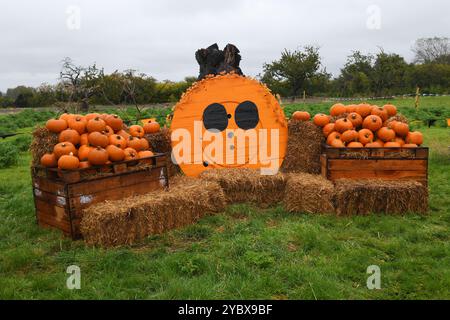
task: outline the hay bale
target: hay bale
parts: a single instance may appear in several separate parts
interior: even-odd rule
[[[372,213],[400,214],[412,212],[417,213],[426,213],[428,209],[428,189],[420,183],[415,181],[374,180],[355,180],[341,179],[335,181],[335,201],[336,211],[338,215],[366,215]]]
[[[133,244],[152,234],[159,234],[172,229],[192,224],[205,215],[222,211],[225,206],[225,198],[222,190],[218,184],[198,179],[181,177],[173,179],[170,190],[164,190],[154,191],[145,195],[137,196],[115,201],[106,201],[84,209],[80,228],[85,241],[90,245],[112,246]]]
[[[213,181],[219,184],[223,189],[227,203],[241,203],[248,202],[253,203],[263,208],[281,202],[284,196],[286,181],[284,174],[279,173],[275,175],[262,175],[259,170],[254,170],[246,168],[234,168],[232,169],[227,169],[207,170],[200,175],[201,180]]]
[[[35,166],[40,165],[40,160],[43,155],[47,153],[52,153],[54,147],[58,142],[58,134],[50,132],[47,128],[43,127],[37,127],[33,132],[33,139],[30,148],[32,155],[32,165]]]
[[[297,174],[289,174],[286,189],[284,200],[284,207],[289,212],[323,213],[335,213],[333,202],[334,192],[334,184],[320,175],[315,175],[303,173],[299,173]]]
[[[321,171],[320,157],[322,144],[325,140],[321,128],[309,122],[290,120],[288,127],[288,142],[286,156],[282,165],[281,172],[294,173],[303,172],[317,174]]]
[[[167,153],[170,157],[172,152],[171,139],[171,131],[167,128],[162,128],[159,132],[151,134],[146,134],[145,137],[148,141],[153,151],[159,153]],[[168,173],[169,177],[177,175],[181,173],[180,167],[172,162],[169,157],[168,166]]]

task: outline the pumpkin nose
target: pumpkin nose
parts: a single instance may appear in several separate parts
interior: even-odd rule
[[[225,108],[222,104],[217,103],[213,103],[206,108],[203,113],[203,123],[205,128],[209,131],[218,131],[220,132],[225,130],[228,126],[228,114]]]
[[[235,114],[235,121],[237,125],[240,129],[247,130],[255,128],[259,122],[259,115],[257,106],[253,102],[249,101],[245,101],[240,103],[236,109]]]

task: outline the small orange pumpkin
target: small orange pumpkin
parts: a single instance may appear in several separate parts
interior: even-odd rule
[[[349,119],[353,125],[354,128],[357,128],[361,126],[363,121],[362,116],[355,112],[351,112],[347,117],[348,121]]]
[[[396,135],[394,130],[387,127],[382,127],[377,131],[377,135],[379,139],[385,142],[391,141],[394,139]]]
[[[423,134],[417,131],[413,131],[415,132],[409,132],[407,135],[405,140],[407,144],[415,144],[419,146],[422,144],[423,144]]]
[[[63,119],[49,119],[46,124],[46,128],[50,131],[54,133],[59,133],[66,129],[67,129],[68,126],[66,121]]]
[[[334,131],[328,135],[327,140],[327,144],[330,145],[331,145],[332,141],[338,139],[340,140],[341,138],[341,136],[339,132]]]
[[[75,147],[72,143],[68,142],[63,142],[55,145],[54,148],[53,152],[56,157],[56,158],[60,159],[59,158],[64,155],[68,155],[71,153],[76,154],[77,151]]]
[[[330,123],[326,124],[323,128],[322,131],[325,137],[328,137],[330,133],[332,133],[334,131],[335,125],[334,123]]]
[[[320,127],[323,127],[330,123],[330,118],[328,115],[322,114],[316,114],[313,118],[313,123],[316,125]]]
[[[80,138],[80,145],[88,145],[89,143],[88,136],[89,134],[87,133],[85,133],[81,135]]]
[[[96,131],[89,134],[88,137],[89,144],[93,146],[98,147],[106,148],[106,147],[109,143],[109,138],[105,135],[99,132]]]
[[[132,148],[129,147],[124,150],[125,154],[125,161],[136,160],[138,158],[138,154],[136,150]]]
[[[130,136],[130,134],[128,134],[125,130],[121,130],[116,133],[121,136],[125,139],[127,140]]]
[[[79,144],[81,139],[79,134],[76,130],[70,129],[65,129],[67,130],[62,131],[59,136],[59,142],[69,142],[75,145]]]
[[[390,104],[387,104],[383,106],[383,109],[387,111],[389,117],[395,116],[397,113],[397,109],[394,105]]]
[[[125,158],[125,153],[123,149],[114,145],[109,145],[106,149],[107,152],[109,157],[109,160],[113,162],[123,161]]]
[[[88,156],[88,160],[90,164],[98,166],[106,164],[108,162],[109,156],[108,152],[103,148],[101,147],[97,147],[95,148],[94,148],[90,151]]]
[[[351,142],[346,146],[349,148],[362,148],[365,146],[362,143],[355,141]]]
[[[145,138],[141,138],[140,140],[141,146],[140,150],[145,151],[143,150],[148,150],[150,147],[148,140]]]
[[[292,116],[293,119],[299,121],[309,121],[310,119],[310,114],[308,112],[304,111],[295,111]]]
[[[80,161],[79,168],[81,169],[88,168],[90,167],[90,163],[87,161]]]
[[[146,150],[148,151],[144,151],[138,152],[138,157],[142,159],[143,158],[147,158],[153,156],[154,156],[153,152]]]
[[[109,126],[108,125],[106,126],[104,131],[102,131],[102,133],[109,137],[110,136],[114,134],[114,130]]]
[[[346,112],[346,106],[340,103],[336,103],[338,104],[334,104],[330,109],[330,115],[333,116],[337,116],[342,114]]]
[[[338,139],[333,139],[330,144],[332,147],[341,148],[345,147],[344,142],[343,144],[342,140]]]
[[[115,134],[116,135],[111,135],[109,138],[109,142],[111,145],[115,145],[116,147],[120,147],[121,149],[125,149],[127,146],[127,140],[123,137],[121,135]]]
[[[89,121],[98,117],[100,117],[100,114],[96,113],[90,113],[85,116],[86,123],[90,122]]]
[[[153,121],[149,121],[149,122],[145,124],[143,128],[145,133],[149,134],[156,133],[160,131],[160,126],[158,122]]]
[[[64,155],[59,158],[58,162],[58,166],[60,169],[67,170],[74,170],[79,168],[80,161],[79,160],[73,153],[68,154],[70,155]]]
[[[81,162],[82,161],[87,161],[88,159],[89,152],[94,149],[93,147],[86,145],[81,145],[81,146],[78,151],[78,156]]]
[[[396,120],[392,127],[396,134],[401,137],[405,137],[408,135],[409,131],[409,125],[405,123],[397,121]]]
[[[364,145],[369,144],[367,143],[373,142],[374,135],[371,130],[367,129],[362,129],[358,132],[359,138],[359,142],[360,142]]]
[[[45,154],[41,157],[40,162],[42,166],[50,168],[54,168],[57,167],[58,163],[58,161],[54,153],[50,153],[52,154]]]
[[[346,118],[344,118],[336,120],[335,125],[335,130],[341,133],[345,132],[345,131],[353,129],[353,125],[351,121]]]
[[[410,144],[405,144],[401,147],[406,148],[415,148],[419,147],[415,144],[414,144],[408,143]]]
[[[368,129],[374,132],[375,132],[381,128],[383,123],[382,119],[379,116],[375,115],[370,115],[365,118],[363,122],[363,127],[364,129]]]
[[[388,142],[387,141],[384,145],[384,147],[393,148],[393,147],[398,148],[402,146],[397,142],[391,141]]]
[[[68,122],[74,118],[74,115],[72,114],[66,113],[62,113],[64,114],[60,115],[59,119],[62,120],[66,120],[64,121]]]
[[[352,129],[353,130],[348,130],[342,133],[341,138],[342,141],[348,143],[346,142],[357,141],[359,137],[359,136],[357,131]]]
[[[349,105],[347,105],[346,108],[346,113],[352,113],[356,112],[357,106],[358,105],[351,104]]]
[[[106,128],[106,124],[104,120],[99,117],[95,117],[95,118],[88,121],[87,124],[86,128],[89,133],[94,132],[101,132],[105,130]]]
[[[384,147],[384,143],[380,140],[378,140],[376,141],[367,143],[365,146],[365,147],[370,148],[379,148]]]
[[[396,138],[392,141],[399,143],[403,148],[403,146],[405,143],[405,141],[400,137],[394,137]]]
[[[117,115],[108,115],[110,116],[106,117],[106,124],[112,128],[115,132],[117,132],[123,129],[123,120]]]
[[[69,128],[74,130],[78,132],[80,135],[84,134],[86,128],[86,124],[84,120],[79,116],[76,117],[68,122]]]
[[[145,133],[143,128],[141,126],[137,125],[132,125],[131,127],[130,125],[129,131],[130,135],[134,137],[142,138],[143,137]]]
[[[377,106],[373,106],[372,111],[371,109],[371,114],[374,115],[379,116],[382,120],[382,122],[386,121],[388,118],[389,117],[387,112],[386,110],[382,108]]]
[[[370,104],[362,103],[363,104],[359,104],[356,108],[356,111],[363,119],[369,115],[370,115],[372,107]]]
[[[141,151],[142,145],[140,140],[142,139],[136,137],[130,136],[127,141],[127,145],[131,148],[135,149],[137,151]]]

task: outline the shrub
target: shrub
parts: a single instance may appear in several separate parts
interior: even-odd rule
[[[14,139],[14,143],[19,152],[23,152],[28,151],[31,143],[32,141],[32,136],[29,134],[21,134],[23,135],[18,135],[17,138]]]
[[[1,143],[0,144],[0,168],[5,168],[10,167],[17,164],[18,162],[19,156],[17,147],[12,143],[10,142],[3,142]]]

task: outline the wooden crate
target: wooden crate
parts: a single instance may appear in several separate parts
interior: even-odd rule
[[[323,176],[332,181],[343,178],[352,179],[375,179],[398,180],[412,180],[420,182],[427,186],[428,174],[428,157],[429,151],[427,147],[409,148],[335,148],[324,145],[321,157],[321,171]]]
[[[80,224],[83,209],[93,204],[107,200],[118,200],[130,196],[144,194],[151,191],[168,187],[167,162],[167,154],[158,154],[154,156],[143,159],[122,162],[104,166],[68,171],[38,167],[32,167],[32,181],[37,223],[43,227],[56,228],[74,239],[81,239]]]

